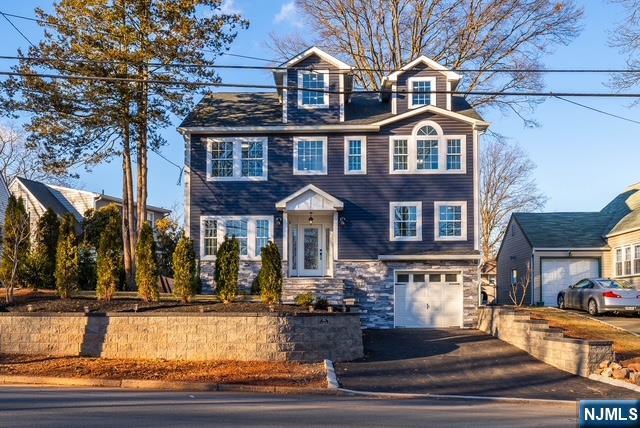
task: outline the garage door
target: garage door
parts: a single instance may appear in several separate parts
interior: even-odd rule
[[[418,328],[461,327],[463,315],[463,293],[460,273],[446,272],[431,273],[425,272],[418,273],[400,273],[396,274],[394,312],[394,326],[399,327]]]
[[[566,258],[564,259],[541,259],[541,267],[542,275],[541,279],[542,287],[542,300],[546,306],[555,306],[557,303],[557,296],[559,291],[571,285],[576,283],[580,280],[586,278],[599,276],[599,260],[587,258]]]

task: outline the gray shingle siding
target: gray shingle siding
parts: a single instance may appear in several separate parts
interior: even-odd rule
[[[505,232],[505,235],[498,254],[497,261],[497,290],[496,303],[503,304],[514,304],[508,295],[511,289],[511,277],[513,269],[517,269],[519,277],[523,278],[526,273],[531,260],[533,250],[527,238],[516,221],[512,218]],[[531,294],[534,284],[530,284],[526,294],[524,304],[529,304],[531,301]]]
[[[202,140],[205,135],[191,135],[190,233],[199,251],[199,224],[201,215],[278,215],[275,203],[308,184],[313,184],[344,202],[343,216],[349,221],[339,228],[339,259],[375,259],[382,254],[414,254],[441,251],[474,252],[473,153],[473,133],[470,125],[442,116],[424,114],[399,122],[382,129],[379,134],[367,134],[367,175],[344,175],[344,136],[349,134],[328,134],[328,175],[293,176],[293,134],[270,135],[268,143],[268,180],[251,182],[206,181],[206,145]],[[442,126],[445,134],[466,134],[466,174],[403,175],[389,175],[389,135],[410,135],[415,124],[426,119],[434,120]],[[389,201],[422,201],[422,222],[423,238],[421,242],[390,242],[389,237]],[[434,242],[434,201],[467,201],[467,242]],[[274,234],[277,244],[282,248],[282,227],[275,224]]]

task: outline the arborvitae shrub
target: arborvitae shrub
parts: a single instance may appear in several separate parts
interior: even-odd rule
[[[283,281],[282,270],[282,260],[277,245],[271,241],[262,249],[261,258],[261,269],[258,276],[258,282],[260,289],[262,301],[267,304],[279,303],[281,299]]]
[[[174,252],[173,257],[174,282],[173,291],[174,296],[178,298],[183,302],[189,302],[195,293],[197,284],[196,279],[196,258],[192,240],[184,235],[179,241]]]
[[[231,238],[225,237],[225,239],[218,249],[216,256],[215,271],[215,282],[217,293],[222,302],[226,304],[234,301],[238,293],[238,279],[240,255],[240,246],[239,241],[235,238]]]
[[[28,270],[28,274],[32,288],[56,289],[56,277],[55,277],[57,248],[59,236],[60,224],[58,217],[52,209],[48,208],[40,218],[37,223],[34,245],[29,256]]]
[[[140,298],[147,302],[156,302],[159,300],[158,273],[158,265],[156,257],[156,247],[153,234],[153,230],[149,223],[145,222],[142,227],[140,239],[138,240],[136,254],[136,282]]]
[[[79,259],[78,238],[76,232],[76,221],[72,214],[65,214],[62,220],[59,231],[59,237],[57,247],[56,267],[55,272],[57,292],[61,298],[69,298],[78,288],[79,266]]]
[[[96,295],[99,300],[111,300],[117,289],[121,279],[121,274],[123,262],[123,250],[121,238],[121,225],[117,219],[112,216],[101,234],[97,255],[97,280]]]

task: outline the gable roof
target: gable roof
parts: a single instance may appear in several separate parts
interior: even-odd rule
[[[254,93],[240,92],[217,92],[205,95],[181,123],[178,128],[218,128],[285,127],[282,121],[282,108],[277,92],[258,92]],[[336,130],[340,130],[343,126],[358,125],[373,125],[385,121],[401,120],[401,115],[393,115],[389,104],[380,101],[377,94],[356,92],[351,94],[349,103],[345,104],[345,121],[340,123]],[[427,106],[407,112],[411,115],[429,111],[439,114],[456,114],[471,122],[485,122],[476,110],[472,108],[464,98],[453,96],[451,111],[431,106]]]
[[[557,213],[514,213],[512,218],[518,224],[533,248],[601,248],[607,245],[604,236],[609,219],[598,212],[561,212]]]
[[[618,221],[612,224],[608,233],[607,236],[613,236],[640,229],[640,184],[631,186],[623,193],[619,195],[613,202],[617,202],[616,207],[617,211],[621,214]]]
[[[449,80],[457,81],[461,79],[462,76],[455,72],[451,71],[446,67],[431,59],[423,55],[419,56],[419,57],[408,63],[399,69],[388,75],[383,78],[383,83],[388,81],[391,82],[396,81],[399,75],[400,75],[404,72],[413,68],[419,64],[423,64],[432,69],[437,71],[441,71],[447,78]]]
[[[343,62],[331,55],[327,53],[315,46],[312,46],[303,51],[292,58],[282,63],[277,67],[282,68],[287,68],[292,67],[307,58],[313,55],[317,55],[324,60],[342,70],[351,70],[353,67]]]
[[[312,184],[308,184],[285,198],[279,201],[275,205],[277,209],[282,210],[287,209],[290,203],[294,203],[294,205],[306,205],[305,210],[317,211],[323,209],[342,210],[344,206],[343,202]],[[319,198],[314,198],[315,195]]]
[[[63,216],[66,214],[76,214],[70,212],[58,199],[52,192],[50,188],[43,183],[21,177],[16,177],[15,180],[21,185],[41,204],[44,209],[51,208],[59,216]]]

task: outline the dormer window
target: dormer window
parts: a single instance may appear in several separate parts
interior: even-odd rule
[[[321,71],[298,71],[298,107],[307,108],[329,108],[329,74],[328,70],[323,70]]]
[[[409,108],[416,108],[428,105],[435,105],[436,103],[435,94],[431,93],[436,89],[436,77],[412,77],[408,79],[408,92],[409,90],[408,104]]]

